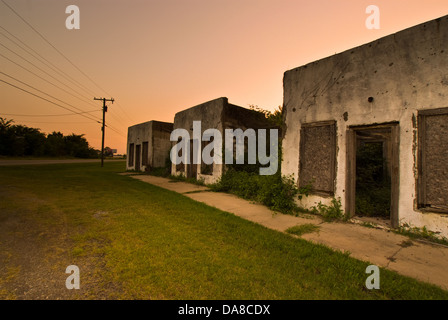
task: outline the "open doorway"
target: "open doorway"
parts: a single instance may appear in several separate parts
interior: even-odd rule
[[[390,127],[383,132],[373,131],[365,131],[357,132],[356,167],[356,175],[355,212],[358,217],[362,217],[369,221],[387,225],[390,221],[391,193],[390,156],[388,149],[390,137]]]
[[[188,156],[189,158],[189,162],[187,165],[186,170],[186,174],[187,178],[192,178],[196,179],[197,177],[197,170],[198,164],[194,162],[197,162],[197,159],[195,159],[194,154],[195,149],[194,147],[195,143],[198,143],[198,140],[192,139],[190,139],[190,147],[189,151],[190,151]]]
[[[140,171],[141,157],[141,145],[136,145],[136,149],[135,162],[135,171]]]
[[[373,222],[382,225],[396,227],[398,223],[398,152],[399,148],[398,137],[398,123],[357,127],[350,127],[348,132],[347,165],[347,211],[351,216],[355,216],[367,222]]]

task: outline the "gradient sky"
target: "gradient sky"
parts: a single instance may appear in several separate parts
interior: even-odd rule
[[[71,109],[75,107],[90,112],[87,116],[101,119],[101,101],[94,101],[93,96],[116,99],[106,115],[106,146],[117,149],[119,153],[126,153],[126,138],[128,126],[151,120],[172,122],[176,112],[219,97],[228,97],[230,103],[246,107],[252,104],[271,111],[283,103],[282,77],[285,71],[352,48],[407,28],[448,14],[448,0],[243,0],[70,0],[0,0],[0,55],[0,79],[39,95]],[[0,82],[0,117],[14,119],[16,123],[39,128],[44,132],[60,131],[66,134],[84,134],[92,147],[100,148],[101,140],[100,124],[79,115],[54,116],[71,112]],[[365,27],[367,5],[374,4],[380,8],[380,30],[370,30]],[[68,5],[77,5],[80,10],[80,30],[68,30],[64,24],[69,15],[64,12]],[[32,52],[9,34],[18,38],[64,72],[62,76],[40,62],[27,52]],[[78,70],[38,35],[5,5],[3,1],[9,5],[82,71]],[[67,80],[68,76],[83,86],[77,86]],[[23,50],[4,36],[6,35],[28,51]],[[46,93],[60,100],[55,100],[40,92]],[[22,83],[30,85],[42,92],[37,91]]]

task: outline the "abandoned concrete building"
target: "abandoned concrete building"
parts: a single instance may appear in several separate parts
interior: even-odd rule
[[[193,121],[201,121],[201,136],[206,129],[217,129],[221,134],[224,139],[225,129],[240,129],[244,131],[247,129],[270,129],[272,126],[263,115],[256,111],[237,106],[229,103],[227,97],[222,97],[190,108],[179,112],[175,114],[174,123],[174,129],[186,129],[189,133],[191,138],[190,143],[190,149],[193,150]],[[182,175],[202,180],[207,184],[214,183],[221,177],[227,167],[223,164],[205,164],[201,156],[197,164],[193,163],[192,157],[188,164],[181,163],[176,165],[172,163],[172,169],[171,171],[173,175]],[[200,146],[201,151],[205,148],[209,141],[201,141]],[[191,157],[194,152],[190,152]]]
[[[282,175],[293,175],[299,186],[311,188],[311,194],[300,201],[300,205],[309,208],[321,203],[327,205],[340,198],[343,211],[360,219],[382,219],[392,227],[407,226],[427,229],[448,238],[448,15],[410,28],[361,46],[285,72],[283,81],[284,89],[284,125]]]
[[[150,170],[150,168],[165,167],[168,159],[169,161],[169,154],[171,147],[170,135],[174,125],[171,123],[156,121],[149,121],[147,122],[135,125],[128,128],[127,147],[127,170],[144,171]]]

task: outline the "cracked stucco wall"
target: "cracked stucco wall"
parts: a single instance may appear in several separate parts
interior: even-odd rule
[[[142,165],[142,159],[140,159],[140,171],[144,171],[150,167],[161,167],[165,166],[165,161],[169,156],[169,152],[171,147],[170,136],[173,127],[172,123],[156,121],[150,121],[132,126],[128,128],[127,145],[127,153],[129,158],[130,143],[134,143],[134,165],[129,166],[129,161],[126,161],[127,170],[134,170],[136,161],[135,157],[136,151],[136,145],[141,145],[141,151],[140,158],[143,158],[143,142],[148,142],[148,166]]]
[[[247,129],[268,129],[272,127],[268,120],[263,115],[258,112],[235,105],[229,103],[227,97],[222,97],[201,104],[176,113],[174,123],[174,129],[182,128],[188,131],[192,140],[193,138],[193,121],[201,121],[201,138],[204,131],[208,129],[217,129],[221,133],[224,144],[225,133],[225,129],[240,129],[244,131]],[[203,179],[205,184],[209,184],[217,182],[224,172],[226,167],[222,164],[213,164],[213,170],[212,174],[201,174],[201,164],[197,164],[197,179]],[[172,175],[185,175],[185,172],[177,171],[175,165],[172,165]],[[223,163],[225,156],[223,152]]]
[[[192,140],[193,138],[193,121],[201,121],[201,138],[203,132],[207,129],[211,128],[218,129],[222,134],[223,130],[223,115],[225,106],[228,104],[228,100],[225,96],[221,98],[215,99],[176,113],[174,121],[174,129],[182,128],[188,131]],[[213,172],[211,175],[207,174],[201,174],[201,164],[196,164],[197,172],[197,179],[203,179],[206,184],[214,183],[221,177],[223,170],[223,165],[215,164],[213,166]],[[186,173],[177,171],[174,163],[172,166],[172,175],[183,175]]]
[[[399,164],[400,183],[399,192],[399,223],[414,226],[427,228],[448,237],[448,215],[437,213],[422,213],[416,208],[417,148],[417,111],[422,110],[448,107],[448,16],[422,24],[339,54],[284,72],[284,102],[285,118],[283,148],[282,174],[293,174],[297,180],[299,172],[299,152],[301,123],[336,120],[337,125],[337,150],[336,158],[337,166],[335,184],[335,198],[340,197],[345,210],[346,162],[346,134],[348,126],[378,124],[398,121],[400,129]],[[320,201],[328,205],[332,198],[312,195],[303,199],[301,205],[308,207],[314,206]]]

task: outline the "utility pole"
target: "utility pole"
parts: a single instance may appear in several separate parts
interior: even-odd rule
[[[109,99],[101,98],[94,98],[94,100],[102,100],[103,102],[103,113],[102,132],[102,138],[101,157],[101,167],[103,167],[104,159],[104,147],[105,129],[105,114],[107,111],[106,101],[110,101],[113,105],[114,100],[113,98]]]

